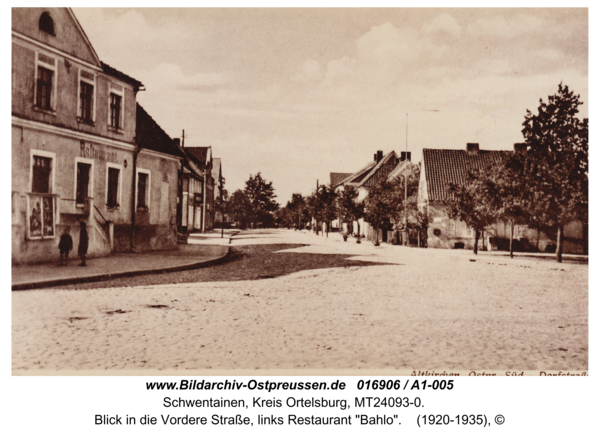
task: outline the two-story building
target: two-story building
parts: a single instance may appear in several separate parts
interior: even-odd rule
[[[12,260],[16,263],[29,263],[56,260],[58,240],[63,232],[70,232],[76,248],[79,241],[79,222],[87,223],[89,238],[88,256],[92,257],[106,255],[116,250],[130,250],[134,245],[134,224],[147,222],[156,224],[173,221],[169,214],[171,206],[176,208],[177,196],[171,196],[171,183],[177,188],[177,168],[173,179],[168,175],[169,188],[163,185],[165,172],[171,174],[173,165],[180,157],[154,150],[147,139],[141,145],[149,148],[143,152],[135,141],[139,109],[136,104],[136,93],[144,89],[141,82],[101,62],[72,11],[68,8],[12,8]],[[150,243],[148,248],[170,247],[170,243]],[[168,169],[156,163],[169,160]],[[167,201],[164,194],[168,191],[170,196]]]

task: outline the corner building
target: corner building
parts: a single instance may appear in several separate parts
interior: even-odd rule
[[[150,186],[163,186],[150,183],[152,164],[141,162],[140,168],[136,169],[137,150],[136,143],[136,93],[144,88],[141,82],[101,62],[72,11],[67,8],[12,8],[12,263],[32,263],[54,261],[58,256],[58,240],[65,229],[70,233],[76,248],[79,242],[79,222],[87,223],[89,238],[88,256],[95,257],[107,255],[115,251],[127,251],[133,247],[133,223],[139,202],[136,197],[141,197],[143,212],[152,207]],[[170,218],[171,209],[176,210],[176,194],[170,201],[173,205],[161,203],[159,216],[169,224],[176,221]],[[177,165],[171,165],[176,176],[153,180],[167,180],[177,185]],[[142,198],[138,193],[138,185],[147,190]],[[172,190],[161,187],[161,191],[170,195]],[[173,242],[177,236],[171,230]]]

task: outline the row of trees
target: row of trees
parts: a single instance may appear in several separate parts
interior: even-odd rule
[[[556,257],[558,262],[562,262],[564,227],[574,220],[580,220],[584,226],[584,252],[587,252],[588,190],[588,119],[577,119],[578,107],[582,104],[579,97],[560,83],[557,94],[549,97],[547,104],[541,100],[537,115],[527,110],[522,132],[525,140],[522,152],[508,153],[500,163],[492,164],[482,170],[470,169],[464,184],[448,186],[452,194],[447,202],[449,218],[462,220],[476,232],[475,254],[480,233],[494,223],[501,221],[509,223],[511,228],[510,245],[511,258],[513,253],[513,230],[515,224],[523,224],[556,238]]]
[[[419,178],[419,173],[418,169],[408,175],[408,185],[404,186],[406,182],[405,176],[401,176],[394,180],[387,180],[380,183],[371,188],[366,198],[362,201],[358,201],[359,192],[353,187],[347,185],[338,193],[331,187],[327,185],[320,185],[311,195],[304,197],[300,194],[293,194],[290,202],[276,212],[277,224],[290,228],[304,229],[311,219],[316,221],[315,232],[319,232],[320,225],[325,222],[325,232],[329,232],[331,221],[339,219],[341,224],[346,224],[349,233],[352,232],[354,222],[358,223],[357,234],[360,238],[361,232],[359,221],[362,217],[373,226],[376,236],[381,229],[389,229],[400,230],[406,227],[420,232],[427,227],[427,215],[418,211],[417,204],[417,198]],[[377,236],[374,243],[379,244]]]

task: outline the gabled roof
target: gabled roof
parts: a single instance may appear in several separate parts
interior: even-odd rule
[[[427,184],[427,192],[429,201],[443,201],[447,196],[447,187],[449,183],[458,184],[462,183],[465,179],[467,173],[470,168],[479,169],[483,169],[489,164],[493,162],[500,162],[505,155],[513,152],[509,151],[501,151],[479,150],[477,154],[470,154],[465,150],[423,149],[423,169]]]
[[[391,165],[396,166],[397,159],[399,158],[395,151],[392,151],[386,155],[378,162],[373,161],[371,162],[360,170],[353,174],[342,182],[344,185],[347,184],[358,188],[371,183],[368,183],[370,180],[381,175],[382,174],[378,174],[380,169]],[[386,173],[384,177],[388,177]]]
[[[185,157],[184,153],[175,143],[142,107],[136,102],[136,134],[138,143],[141,148],[167,154],[181,158]]]
[[[339,185],[347,178],[353,174],[351,173],[330,173],[330,188],[334,188]]]
[[[394,169],[389,173],[387,179],[389,180],[393,180],[402,176],[407,172],[411,173],[415,171],[418,167],[418,165],[413,163],[409,160],[405,160],[398,163]]]
[[[17,7],[12,9],[12,29],[16,34],[21,35],[58,50],[66,56],[70,56],[100,69],[100,60],[74,13],[70,8],[42,7]],[[48,14],[54,25],[54,33],[49,34],[39,28],[39,20],[43,13]]]
[[[112,67],[101,61],[101,65],[104,72],[105,73],[131,85],[138,89],[142,88],[144,85],[139,81]]]
[[[184,150],[188,157],[195,161],[199,165],[203,167],[207,167],[210,163],[212,158],[211,149],[210,145],[207,147],[185,147]]]

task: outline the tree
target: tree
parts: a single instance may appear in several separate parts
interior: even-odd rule
[[[509,251],[511,259],[513,255],[514,224],[528,224],[530,220],[527,211],[528,204],[527,195],[527,177],[521,153],[513,154],[508,152],[499,163],[490,163],[485,169],[478,172],[477,176],[479,186],[486,187],[480,193],[479,198],[491,211],[497,221],[509,222],[510,227]]]
[[[337,206],[336,202],[337,194],[333,188],[327,185],[320,185],[308,198],[306,202],[310,216],[316,220],[316,233],[318,233],[318,225],[321,222],[326,224],[326,233],[328,237],[331,221],[337,218]]]
[[[354,221],[359,221],[364,215],[364,209],[365,207],[363,202],[358,202],[357,199],[359,194],[353,186],[345,185],[343,191],[340,192],[337,199],[337,207],[341,223],[346,223],[349,234],[352,230]],[[360,236],[360,225],[358,222],[358,233]]]
[[[291,201],[285,206],[290,208],[289,209],[291,213],[291,217],[290,217],[293,222],[292,226],[299,230],[303,228],[309,220],[308,212],[305,200],[303,196],[297,192],[292,195]]]
[[[251,208],[248,199],[243,191],[238,189],[233,194],[229,199],[226,207],[233,220],[239,224],[241,228],[245,228],[249,222],[248,217],[251,213]]]
[[[276,196],[271,182],[266,182],[262,177],[259,171],[255,176],[251,176],[246,182],[246,186],[243,192],[247,200],[247,221],[253,223],[260,223],[264,226],[268,226],[273,224],[274,220],[273,214],[279,207],[275,200]]]
[[[522,132],[528,149],[521,157],[527,178],[527,209],[531,222],[546,226],[556,230],[557,239],[556,248],[556,262],[562,262],[562,255],[564,226],[576,219],[581,219],[587,229],[589,196],[588,187],[588,119],[580,119],[576,116],[579,112],[578,107],[583,104],[578,96],[560,83],[556,94],[548,97],[548,104],[541,100],[537,115],[527,110]]]
[[[379,229],[391,226],[391,224],[399,222],[401,216],[404,193],[404,189],[400,189],[400,183],[396,180],[391,181],[385,180],[372,187],[369,192],[365,202],[365,220],[371,224],[375,231],[375,245],[379,245]]]
[[[427,232],[428,222],[428,214],[418,209],[418,192],[420,177],[420,167],[415,167],[411,171],[401,175],[395,179],[395,183],[398,185],[399,193],[397,212],[395,217],[393,217],[394,225],[394,229],[399,230],[404,229],[406,223],[406,230],[417,232],[418,236],[417,239],[419,246],[421,243],[421,235]]]
[[[470,169],[467,173],[464,182],[460,184],[449,184],[448,187],[449,194],[446,198],[445,203],[447,207],[446,213],[450,219],[463,221],[469,227],[475,231],[475,236],[474,253],[477,254],[480,235],[489,226],[496,222],[496,213],[487,200],[494,195],[488,192],[489,187],[480,170]]]

